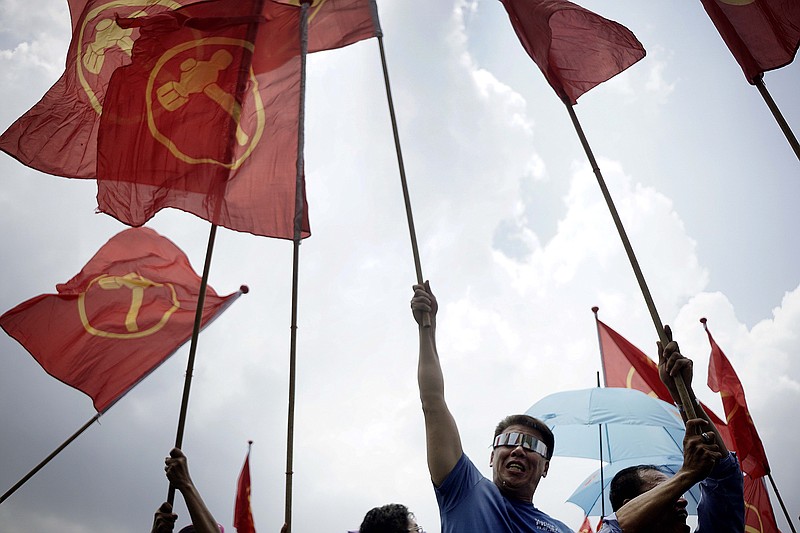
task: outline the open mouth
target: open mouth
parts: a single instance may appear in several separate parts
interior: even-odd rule
[[[524,472],[525,470],[524,466],[520,463],[516,462],[510,462],[506,464],[506,469],[518,472]]]

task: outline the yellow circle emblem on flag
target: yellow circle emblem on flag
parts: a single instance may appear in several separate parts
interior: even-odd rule
[[[238,169],[251,154],[262,137],[265,126],[265,114],[257,80],[251,68],[249,74],[250,89],[243,95],[244,107],[255,115],[255,123],[249,127],[254,131],[246,131],[241,122],[243,108],[235,96],[216,83],[217,77],[233,63],[234,57],[228,48],[243,48],[252,53],[255,47],[252,42],[226,37],[209,37],[182,43],[166,51],[158,60],[149,74],[146,90],[146,111],[148,128],[152,136],[172,153],[175,158],[190,164],[213,164],[232,169]],[[204,105],[223,111],[234,129],[231,141],[232,149],[230,161],[219,158],[190,154],[191,146],[179,146],[177,142],[162,132],[159,128],[157,117],[184,109],[196,99],[202,99]],[[191,57],[182,59],[180,55],[193,49],[214,50],[207,59]],[[163,71],[169,72],[171,81],[156,81]]]
[[[181,3],[171,0],[112,0],[90,10],[80,21],[80,26],[77,30],[76,57],[76,66],[78,81],[86,94],[91,105],[98,115],[102,114],[102,101],[105,94],[97,94],[107,86],[111,71],[118,66],[129,64],[133,45],[132,29],[123,29],[116,24],[116,16],[138,17],[161,11],[165,8],[174,9],[181,7]],[[110,62],[114,67],[106,68],[107,76],[103,76],[103,67]]]
[[[123,276],[100,275],[92,280],[85,291],[79,294],[78,303],[78,309],[81,322],[88,333],[95,336],[117,339],[136,339],[152,335],[164,327],[174,312],[181,308],[174,286],[169,283],[158,283],[147,279],[136,273],[130,273]],[[123,326],[126,332],[101,330],[91,324],[86,308],[87,293],[94,288],[93,293],[98,297],[97,291],[115,291],[120,290],[131,291],[127,310],[122,318],[121,313],[111,308],[102,310],[106,317],[110,314],[120,318],[120,331]],[[160,315],[155,323],[144,329],[140,329],[138,321],[144,302],[145,290],[161,289],[164,293],[161,299],[167,302],[168,306]]]

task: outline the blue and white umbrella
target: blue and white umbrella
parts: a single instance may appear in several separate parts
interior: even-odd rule
[[[684,424],[678,410],[673,405],[633,389],[596,387],[588,389],[561,392],[549,395],[530,407],[525,413],[541,420],[551,428],[555,437],[555,455],[560,456],[600,459],[602,450],[602,461],[612,463],[622,460],[644,457],[682,457],[683,451]],[[602,434],[602,449],[600,443]]]

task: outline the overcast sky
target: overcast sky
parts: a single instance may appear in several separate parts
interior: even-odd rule
[[[498,0],[382,0],[379,9],[424,272],[440,301],[438,340],[449,404],[459,425],[465,451],[487,476],[492,428],[502,416],[525,409],[552,392],[593,386],[600,363],[592,306],[600,306],[600,318],[654,358],[656,334],[610,216],[565,109],[518,41]],[[800,165],[756,89],[749,85],[698,1],[585,0],[582,5],[629,27],[646,47],[648,56],[624,73],[581,97],[576,109],[622,217],[663,321],[671,325],[684,353],[695,359],[695,391],[721,415],[721,400],[705,386],[709,349],[699,318],[707,316],[709,327],[741,378],[777,484],[793,518],[800,514],[800,465],[796,458],[800,396],[800,256],[797,229]],[[308,64],[306,174],[312,236],[301,245],[294,481],[294,532],[356,530],[367,509],[390,502],[406,503],[429,533],[439,532],[438,513],[425,462],[423,421],[416,384],[417,329],[408,306],[415,277],[376,39],[312,56]],[[204,332],[200,339],[184,444],[194,480],[218,520],[231,532],[235,485],[250,438],[253,512],[259,532],[277,531],[283,523],[292,243],[219,229],[209,283],[220,293],[231,293],[245,282],[252,289]],[[182,348],[0,507],[0,529],[7,533],[48,531],[130,533],[149,531],[154,511],[167,495],[162,460],[174,443],[188,348]],[[2,270],[0,312],[72,278],[106,240],[126,227],[107,215],[95,214],[95,182],[44,176],[2,153],[0,199]],[[48,376],[13,338],[0,335],[0,491],[5,491],[94,415],[91,399]],[[65,0],[0,0],[0,130],[30,108],[62,73],[71,24]],[[534,499],[537,506],[578,529],[583,512],[565,499],[597,464],[556,456]],[[147,224],[182,248],[201,272],[210,224],[186,213],[165,209]],[[795,132],[800,130],[800,65],[794,64],[765,75],[766,84]],[[178,528],[190,522],[180,497]],[[774,499],[779,526],[789,529]]]

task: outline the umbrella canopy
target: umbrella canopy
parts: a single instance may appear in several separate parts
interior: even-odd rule
[[[645,457],[682,457],[683,451],[684,424],[678,410],[672,405],[633,389],[595,387],[588,389],[555,393],[544,398],[529,408],[525,413],[541,420],[551,428],[555,437],[555,455],[561,456],[600,459],[602,449],[602,461],[613,463],[621,460]],[[602,432],[602,448],[599,440]]]
[[[623,460],[603,466],[603,492],[605,503],[602,508],[600,498],[601,494],[600,473],[599,469],[586,478],[567,500],[581,507],[587,516],[598,516],[611,514],[612,510],[609,498],[609,487],[614,475],[626,467],[647,464],[659,466],[667,475],[674,475],[681,466],[683,459],[680,455],[676,457],[644,457],[636,459]],[[687,511],[690,515],[697,515],[697,508],[700,498],[700,492],[699,485],[695,485],[683,496],[688,500]]]

